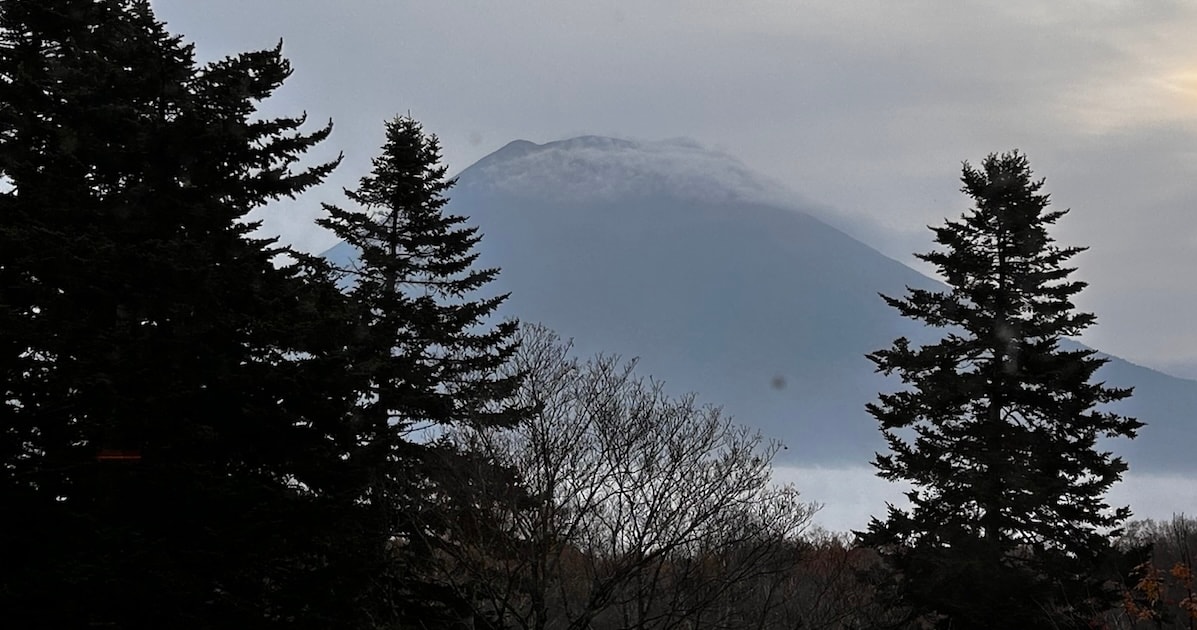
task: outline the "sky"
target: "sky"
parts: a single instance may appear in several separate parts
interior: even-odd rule
[[[1061,244],[1091,247],[1076,259],[1077,277],[1090,283],[1077,305],[1099,316],[1084,341],[1135,362],[1197,378],[1197,217],[1197,29],[1197,2],[1113,0],[1005,1],[688,0],[618,1],[502,0],[153,0],[154,9],[170,30],[193,42],[202,61],[282,42],[295,74],[262,111],[274,115],[308,112],[313,126],[332,118],[335,132],[314,158],[346,157],[326,186],[262,215],[267,228],[307,251],[321,251],[335,241],[313,225],[321,201],[340,201],[340,187],[355,185],[382,143],[383,121],[408,112],[441,139],[451,173],[518,138],[540,143],[589,134],[648,140],[687,138],[728,155],[800,196],[806,207],[897,260],[916,266],[911,253],[931,248],[930,226],[968,210],[958,182],[962,160],[979,163],[988,153],[1022,149],[1058,208],[1072,208],[1054,233]]]

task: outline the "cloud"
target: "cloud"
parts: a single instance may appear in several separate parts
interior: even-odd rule
[[[1103,321],[1094,338],[1102,348],[1146,363],[1197,359],[1197,344],[1186,336],[1194,294],[1194,239],[1189,217],[1197,191],[1197,4],[1177,1],[1081,0],[1004,2],[916,0],[902,2],[661,0],[653,2],[387,2],[376,0],[325,2],[211,0],[205,3],[155,2],[168,26],[197,41],[201,56],[208,58],[283,41],[297,72],[267,108],[277,114],[307,110],[314,120],[336,119],[330,152],[345,151],[345,162],[328,187],[265,217],[266,227],[311,250],[331,245],[328,235],[311,226],[319,201],[336,200],[341,186],[353,186],[381,144],[383,119],[408,110],[442,138],[449,167],[455,172],[517,137],[541,143],[587,134],[640,138],[690,137],[740,159],[746,171],[761,173],[824,207],[824,217],[904,263],[931,244],[925,226],[959,215],[968,205],[958,192],[959,161],[1017,147],[1025,150],[1059,202],[1076,210],[1060,224],[1060,239],[1094,248],[1078,261],[1092,285],[1083,300]]]
[[[806,501],[821,503],[823,507],[816,516],[815,522],[828,530],[843,532],[865,529],[871,517],[884,518],[887,502],[901,508],[909,508],[909,503],[902,493],[908,486],[889,482],[876,477],[871,467],[825,468],[821,467],[775,466],[775,482],[793,483]],[[1190,478],[1176,475],[1139,475],[1132,472],[1112,488],[1107,501],[1113,506],[1131,505],[1134,520],[1151,519],[1169,519],[1173,514],[1184,513],[1191,516],[1197,513],[1197,487]]]

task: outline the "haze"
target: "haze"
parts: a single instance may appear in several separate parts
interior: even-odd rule
[[[823,207],[838,224],[893,257],[913,265],[912,252],[928,248],[925,226],[964,210],[955,188],[960,161],[1015,147],[1027,152],[1060,206],[1074,208],[1058,237],[1093,249],[1079,260],[1081,276],[1093,285],[1079,304],[1101,318],[1085,341],[1129,359],[1193,376],[1197,337],[1190,324],[1197,297],[1192,269],[1197,267],[1197,230],[1189,214],[1197,198],[1197,39],[1197,5],[1180,2],[902,2],[661,1],[655,2],[415,2],[280,0],[155,1],[153,7],[173,31],[186,34],[204,59],[283,41],[297,73],[270,105],[275,112],[307,111],[315,121],[332,118],[338,126],[325,151],[345,151],[346,162],[330,185],[311,195],[290,217],[267,226],[309,250],[324,249],[333,240],[310,226],[320,198],[335,198],[341,185],[351,185],[380,144],[381,121],[398,112],[410,112],[440,136],[454,172],[516,137],[541,142],[589,133],[649,139],[687,137],[724,151]]]
[[[1092,247],[1077,259],[1080,277],[1091,284],[1077,305],[1100,318],[1082,341],[1125,358],[1181,376],[1197,377],[1197,334],[1190,325],[1197,306],[1197,225],[1191,217],[1197,193],[1197,7],[1183,2],[975,2],[695,1],[561,3],[542,0],[495,2],[239,0],[155,0],[154,9],[170,30],[194,41],[203,60],[283,42],[297,72],[268,105],[269,114],[309,113],[314,123],[334,119],[335,134],[314,159],[345,152],[345,163],[326,185],[266,220],[266,229],[309,251],[323,251],[335,240],[312,225],[321,201],[339,201],[341,186],[352,186],[381,143],[382,120],[408,111],[441,137],[450,170],[456,172],[517,137],[540,143],[586,134],[647,139],[686,138],[736,157],[829,221],[897,260],[920,269],[910,253],[930,248],[928,226],[966,210],[957,183],[960,162],[1015,147],[1027,152],[1058,206],[1073,208],[1055,236],[1063,243]]]

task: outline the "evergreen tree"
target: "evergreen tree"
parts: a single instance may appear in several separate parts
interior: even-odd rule
[[[466,217],[445,213],[446,193],[455,182],[446,178],[438,141],[409,116],[387,122],[385,145],[356,190],[346,192],[356,209],[326,206],[328,217],[321,222],[356,249],[358,256],[352,267],[343,270],[347,294],[355,309],[355,337],[347,349],[361,402],[355,421],[361,447],[356,457],[369,468],[385,468],[368,497],[381,535],[398,540],[390,597],[405,623],[437,625],[470,609],[460,592],[432,579],[439,545],[453,544],[446,519],[463,507],[445,505],[451,496],[470,504],[468,470],[483,470],[436,437],[440,429],[456,424],[479,427],[512,425],[525,413],[510,403],[520,380],[518,375],[501,375],[499,371],[516,350],[516,321],[490,322],[507,295],[477,298],[477,293],[493,280],[499,270],[476,268],[478,228],[465,226]]]
[[[978,169],[964,163],[962,189],[976,204],[966,215],[934,230],[940,249],[917,257],[936,266],[949,288],[945,291],[910,290],[905,298],[882,297],[903,316],[945,331],[939,341],[918,347],[902,337],[889,348],[868,355],[881,373],[899,375],[907,388],[881,397],[867,408],[879,422],[891,452],[874,460],[881,478],[912,483],[909,511],[890,507],[885,523],[874,519],[863,539],[882,550],[895,565],[906,604],[951,628],[1072,627],[1083,624],[1092,610],[1108,604],[1098,570],[1111,548],[1107,538],[1130,514],[1127,508],[1111,510],[1102,497],[1128,466],[1099,447],[1098,439],[1134,435],[1141,422],[1101,410],[1098,406],[1130,396],[1130,390],[1109,387],[1092,377],[1105,360],[1066,341],[1094,323],[1094,315],[1075,311],[1072,299],[1086,284],[1071,279],[1067,261],[1085,248],[1056,246],[1047,229],[1068,211],[1049,210],[1042,180],[1034,180],[1025,155],[1013,152],[989,156]]]
[[[330,132],[302,133],[303,118],[254,119],[255,104],[269,96],[291,72],[279,49],[247,53],[198,67],[189,46],[166,32],[144,0],[7,0],[0,5],[0,388],[0,495],[5,515],[0,604],[9,627],[267,627],[273,625],[328,627],[353,624],[359,587],[368,581],[355,560],[365,553],[349,539],[366,474],[345,463],[355,435],[344,422],[345,409],[356,402],[336,342],[345,333],[335,318],[344,301],[333,283],[300,265],[282,264],[272,241],[254,238],[246,214],[273,199],[296,194],[321,180],[335,164],[293,169],[297,160]]]

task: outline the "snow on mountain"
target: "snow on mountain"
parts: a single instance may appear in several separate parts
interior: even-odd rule
[[[794,203],[796,197],[779,184],[752,172],[736,159],[723,153],[709,150],[690,140],[682,138],[655,142],[645,142],[594,136],[584,136],[540,145],[522,140],[515,140],[471,167],[471,176],[462,180],[458,192],[470,191],[470,187],[483,183],[504,194],[530,190],[540,191],[544,199],[555,202],[579,199],[606,201],[632,196],[653,196],[665,194],[682,199],[712,202]]]

